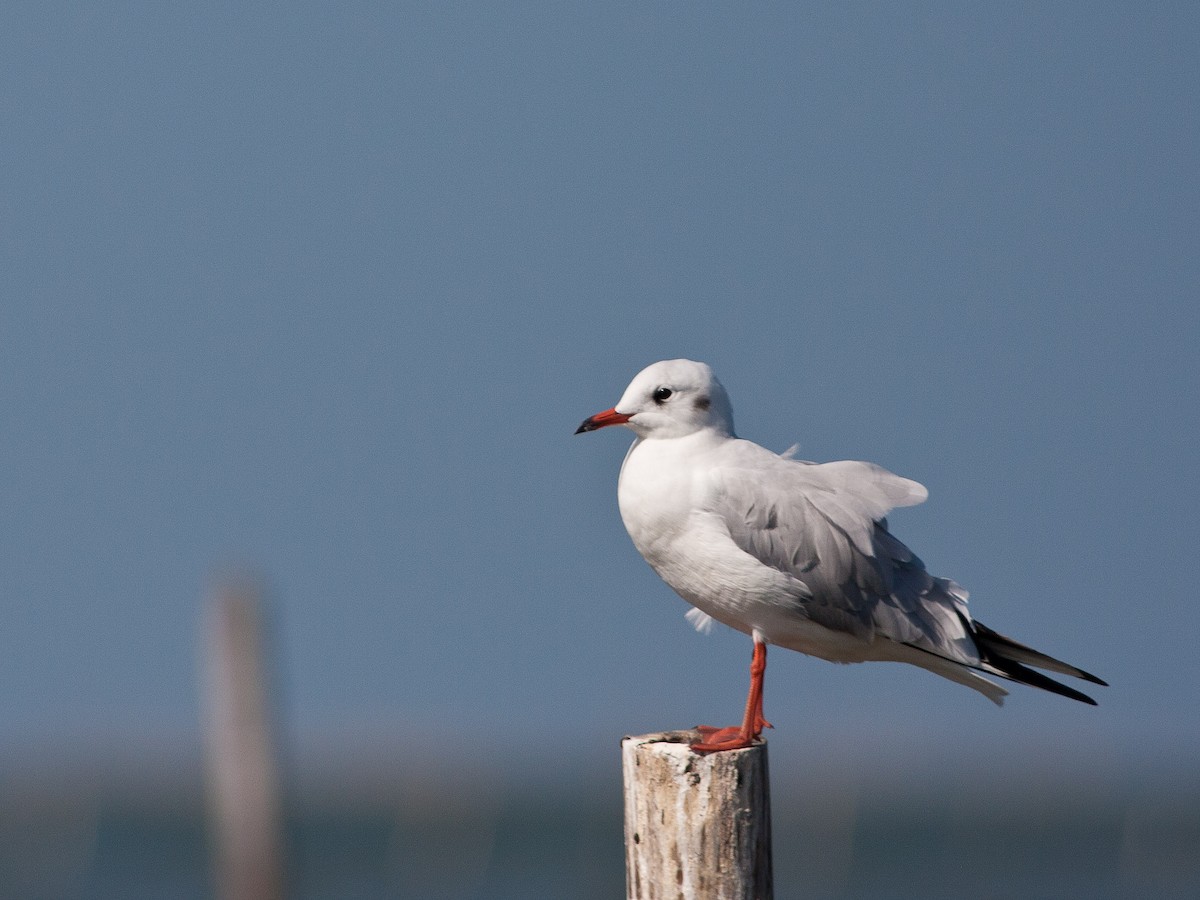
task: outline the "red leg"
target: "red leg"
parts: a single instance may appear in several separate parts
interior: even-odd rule
[[[690,746],[696,752],[711,752],[751,747],[760,737],[762,729],[772,727],[763,716],[763,685],[766,666],[766,644],[755,640],[751,668],[751,678],[743,722],[740,727],[716,728],[709,726],[698,726],[697,730],[701,733],[703,740]]]

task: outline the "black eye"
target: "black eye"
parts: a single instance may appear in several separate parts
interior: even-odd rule
[[[670,388],[664,387],[659,387],[654,392],[652,396],[654,401],[659,404],[663,403],[672,396],[673,392]]]

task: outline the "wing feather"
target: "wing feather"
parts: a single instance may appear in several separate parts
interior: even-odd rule
[[[778,457],[740,440],[731,449],[731,459],[713,473],[712,510],[723,518],[736,545],[762,562],[801,581],[812,595],[802,601],[803,613],[819,624],[871,640],[875,634],[969,664],[979,664],[979,655],[970,634],[966,592],[953,582],[929,575],[920,559],[888,530],[885,517],[893,508],[921,503],[928,497],[924,486],[867,462],[845,461],[817,464]]]

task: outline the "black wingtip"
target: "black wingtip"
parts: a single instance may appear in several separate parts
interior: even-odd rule
[[[1005,675],[1014,681],[1038,688],[1093,706],[1099,705],[1093,698],[1012,660],[997,657],[993,657],[987,661]]]
[[[1048,691],[1093,706],[1098,705],[1094,699],[1055,680],[1030,667],[1042,668],[1056,673],[1069,675],[1102,686],[1107,686],[1106,682],[1096,676],[1033,649],[1001,634],[976,621],[971,621],[970,627],[983,661],[995,670],[1011,680]]]
[[[1102,679],[1077,667],[1043,653],[999,633],[977,621],[970,621],[969,626],[977,645],[986,661],[998,667],[1001,660],[1047,670],[1060,674],[1066,674],[1097,685],[1107,687],[1108,683]]]

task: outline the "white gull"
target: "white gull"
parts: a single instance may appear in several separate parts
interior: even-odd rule
[[[742,726],[719,729],[701,726],[703,740],[692,747],[703,752],[751,746],[769,724],[762,716],[762,693],[768,643],[836,662],[893,661],[910,663],[977,690],[999,705],[1008,692],[982,674],[1038,687],[1094,706],[1089,697],[1028,667],[1032,666],[1104,685],[1101,679],[1008,638],[973,620],[967,610],[967,592],[950,580],[930,575],[920,560],[889,531],[885,516],[894,508],[919,504],[928,497],[924,486],[867,462],[841,461],[820,464],[793,460],[735,436],[729,396],[706,364],[683,359],[658,362],[638,373],[615,407],[585,419],[576,433],[622,424],[637,435],[622,464],[618,487],[620,514],[636,548],[666,583],[695,608],[687,616],[701,630],[716,620],[753,637],[751,684]]]

